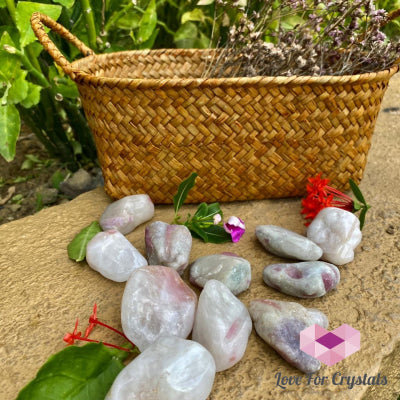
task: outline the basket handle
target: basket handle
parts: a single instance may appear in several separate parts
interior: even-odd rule
[[[44,25],[78,48],[84,56],[94,55],[95,53],[75,36],[64,27],[46,15],[36,12],[31,15],[31,26],[37,38],[44,48],[51,56],[54,60],[70,78],[74,80],[77,74],[73,70],[72,65],[60,51],[44,30]]]

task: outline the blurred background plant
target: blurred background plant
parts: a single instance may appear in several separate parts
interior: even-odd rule
[[[252,1],[248,7],[245,0],[226,1],[218,0],[43,0],[39,2],[0,0],[0,98],[0,155],[9,162],[14,158],[22,120],[46,148],[50,157],[58,159],[68,170],[75,171],[82,166],[91,167],[96,164],[96,150],[79,99],[79,94],[75,85],[55,64],[36,39],[30,27],[29,21],[32,12],[39,11],[58,21],[97,53],[112,52],[123,50],[153,48],[202,48],[223,46],[228,37],[229,27],[239,20],[242,10],[255,11],[260,10],[264,2],[259,0]],[[82,56],[77,49],[56,36],[50,37],[71,62]],[[376,7],[390,11],[400,7],[400,0],[379,0]],[[385,28],[385,33],[391,38],[400,32],[400,22],[394,21]],[[298,20],[289,16],[282,23],[294,26]]]

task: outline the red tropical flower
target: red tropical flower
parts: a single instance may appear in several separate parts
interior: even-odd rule
[[[305,218],[311,220],[305,224],[308,225],[323,208],[330,207],[337,207],[352,212],[354,211],[354,201],[349,196],[332,187],[328,186],[329,179],[322,179],[321,177],[322,173],[319,173],[316,177],[308,179],[308,183],[306,187],[307,193],[307,197],[302,200],[302,209],[301,214],[305,214]]]

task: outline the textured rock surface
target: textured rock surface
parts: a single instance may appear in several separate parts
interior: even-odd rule
[[[222,283],[216,280],[211,280],[206,283],[200,295],[192,335],[192,339],[198,342],[210,351],[214,358],[217,372],[230,368],[241,360],[247,347],[248,339],[252,329],[252,323],[249,313],[243,303],[235,297],[227,287]]]
[[[261,225],[256,227],[256,236],[265,249],[271,253],[281,257],[299,260],[308,261],[318,260],[322,255],[322,249],[313,242],[305,237],[296,233],[281,227],[272,225]]]
[[[329,291],[336,287],[340,280],[340,273],[338,268],[332,264],[318,261],[285,264],[275,264],[267,266],[263,272],[263,280],[267,285],[287,294],[302,298],[311,298],[320,297],[324,295]]]
[[[202,288],[209,280],[214,279],[223,283],[236,295],[249,288],[251,280],[251,266],[248,261],[235,255],[223,254],[215,254],[198,258],[190,267],[190,282]]]
[[[190,252],[192,244],[192,237],[188,228],[182,225],[171,225],[161,221],[156,221],[147,226],[145,232],[146,251],[148,259],[150,265],[161,265],[173,268],[181,275],[189,263]]]
[[[212,388],[215,376],[215,365],[212,355],[202,346],[195,342],[171,336],[161,338],[138,356],[124,369],[119,374],[113,384],[106,398],[108,400],[152,399],[163,400],[206,400]]]
[[[354,249],[360,244],[362,237],[359,219],[353,213],[340,209],[332,207],[328,207],[320,211],[307,229],[307,234],[308,238],[318,244],[323,249],[323,259],[331,263],[338,265],[342,265],[354,260]]]
[[[185,339],[192,331],[197,303],[196,295],[179,276],[177,272],[172,268],[160,266],[147,266],[134,271],[127,282],[122,299],[121,310],[121,320],[124,333],[142,351],[161,336],[166,335],[174,335]]]
[[[292,302],[277,301],[269,299],[263,300],[254,300],[250,302],[249,310],[257,333],[287,361],[300,370],[306,373],[316,373],[321,367],[321,362],[300,350],[300,332],[310,326],[316,324],[326,329],[329,323],[327,318],[321,311],[314,309],[311,312],[300,304]]]
[[[89,241],[86,251],[86,260],[90,267],[97,271],[105,277],[116,282],[125,282],[130,276],[134,269],[147,265],[147,261],[131,243],[118,230],[110,230],[103,232],[99,232],[94,238]]]
[[[122,234],[128,234],[141,224],[151,219],[154,215],[154,206],[150,198],[147,194],[135,195],[127,196],[117,201],[115,201],[108,205],[101,216],[99,221],[103,230],[115,229],[119,230]]]
[[[373,206],[367,215],[362,242],[358,248],[353,262],[340,267],[341,281],[336,290],[321,298],[298,300],[303,306],[319,309],[329,317],[331,330],[345,323],[361,331],[361,350],[332,367],[322,366],[319,372],[320,376],[328,376],[329,381],[323,385],[293,385],[284,390],[277,386],[275,375],[279,372],[284,376],[302,375],[299,371],[289,365],[254,332],[250,336],[246,353],[239,364],[216,375],[210,400],[238,399],[243,400],[361,400],[397,400],[400,389],[398,370],[400,355],[400,269],[399,264],[400,232],[400,143],[397,136],[400,122],[400,74],[392,79],[383,107],[399,107],[389,112],[381,112],[373,138],[364,178],[360,186],[366,199]],[[125,285],[107,280],[84,263],[76,263],[68,259],[66,246],[81,229],[97,219],[111,201],[100,188],[81,196],[69,203],[44,210],[33,216],[0,226],[0,375],[2,400],[14,400],[19,390],[36,375],[39,368],[51,355],[65,347],[62,337],[73,329],[76,317],[85,322],[92,312],[93,304],[97,301],[99,319],[121,329],[120,316],[121,299]],[[265,265],[282,261],[263,250],[254,235],[254,231],[260,220],[301,233],[305,231],[299,199],[274,199],[262,201],[221,204],[225,215],[238,215],[246,222],[247,232],[238,243],[218,245],[206,244],[194,239],[190,262],[204,255],[225,252],[234,252],[249,260],[252,265],[252,282],[249,289],[237,297],[247,306],[252,299],[269,298],[288,301],[294,299],[266,286],[262,279],[262,271]],[[332,385],[332,375],[337,372],[349,376],[386,374],[389,382],[384,386],[355,386],[350,390],[344,385]],[[127,237],[143,255],[145,251],[143,224]],[[175,215],[171,206],[156,206],[154,220],[172,221]],[[93,338],[118,343],[115,334],[102,329],[94,329]],[[195,213],[197,205],[185,205],[181,212]],[[188,270],[183,277],[187,280]],[[334,140],[341,140],[340,134]]]

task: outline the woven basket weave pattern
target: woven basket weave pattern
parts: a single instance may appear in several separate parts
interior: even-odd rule
[[[199,177],[188,198],[188,202],[245,200],[295,196],[304,194],[307,179],[320,171],[331,180],[331,184],[341,190],[347,189],[349,177],[359,183],[363,174],[374,128],[383,96],[390,78],[397,71],[398,67],[376,73],[338,77],[272,77],[201,79],[205,59],[211,51],[193,50],[145,50],[88,56],[67,66],[69,74],[77,83],[88,122],[94,136],[108,194],[115,198],[137,193],[148,193],[155,203],[171,203],[180,182],[192,172],[197,172]],[[56,31],[63,29],[45,19],[46,24]],[[46,49],[51,46],[42,38]]]

